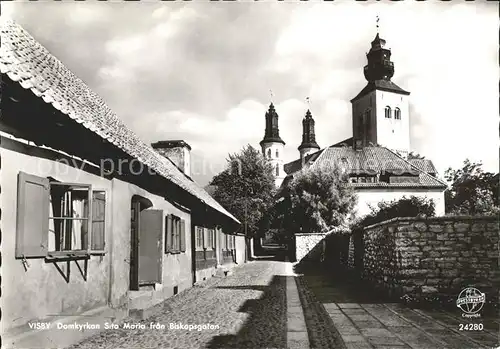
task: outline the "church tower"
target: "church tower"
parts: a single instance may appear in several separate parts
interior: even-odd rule
[[[280,138],[279,134],[278,119],[279,117],[272,102],[268,110],[265,115],[265,134],[263,139],[260,143],[263,156],[270,161],[274,170],[274,174],[276,178],[275,183],[276,187],[279,187],[286,175],[284,168],[283,154],[284,150],[285,142]]]
[[[394,64],[391,60],[391,51],[386,45],[386,41],[377,34],[371,44],[371,48],[367,55],[367,64],[364,68],[364,75],[368,83],[358,95],[351,100],[352,106],[353,143],[356,148],[377,144],[388,148],[406,157],[410,150],[409,107],[409,93],[390,81],[394,74]]]
[[[305,116],[302,121],[303,129],[302,138],[302,142],[298,149],[300,153],[300,157],[302,162],[303,162],[306,156],[320,149],[319,145],[316,143],[315,136],[315,122],[309,109],[308,109]]]

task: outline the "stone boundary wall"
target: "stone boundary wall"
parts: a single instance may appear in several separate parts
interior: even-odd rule
[[[360,271],[361,276],[390,294],[398,296],[406,294],[418,297],[423,295],[446,296],[456,297],[464,287],[473,286],[486,293],[487,302],[498,303],[498,296],[500,280],[499,263],[499,223],[497,217],[446,216],[429,218],[397,218],[366,227],[360,237],[364,246],[363,251],[356,251],[356,234],[351,235],[349,258],[349,264]],[[364,255],[361,261],[356,264],[355,255],[360,252]]]
[[[316,257],[319,259],[321,251],[322,244],[319,243],[329,234],[325,233],[295,233],[295,258],[297,262],[299,262],[306,257],[313,259]]]

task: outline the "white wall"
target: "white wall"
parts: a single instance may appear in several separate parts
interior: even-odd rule
[[[16,151],[2,148],[1,152],[3,165],[1,170],[2,184],[2,193],[0,197],[2,210],[2,278],[4,285],[1,300],[4,330],[23,324],[30,320],[46,318],[47,314],[77,313],[104,305],[121,306],[127,305],[129,292],[131,199],[134,194],[140,195],[150,200],[153,204],[152,209],[161,209],[166,214],[174,214],[186,220],[186,252],[174,255],[162,254],[163,267],[162,282],[163,287],[173,291],[173,286],[178,286],[179,292],[192,285],[191,261],[190,214],[178,209],[162,197],[148,192],[132,184],[117,180],[108,180],[96,174],[92,174],[51,159],[28,155],[24,151],[22,143],[13,142]],[[84,271],[84,261],[47,263],[43,258],[29,259],[27,270],[23,267],[22,261],[15,258],[17,203],[17,176],[20,171],[41,177],[53,177],[59,181],[92,185],[92,189],[105,191],[106,198],[105,219],[105,236],[106,252],[103,256],[93,255],[89,259],[86,272],[86,280],[79,268]],[[61,274],[69,273],[69,282]],[[170,291],[164,292],[165,296],[171,295]]]
[[[440,190],[431,191],[427,190],[416,190],[418,189],[410,190],[378,189],[356,189],[356,193],[358,196],[358,202],[356,208],[358,216],[362,216],[371,212],[368,205],[376,206],[379,201],[389,201],[401,199],[404,196],[408,197],[411,196],[423,197],[433,199],[435,203],[435,212],[436,216],[442,216],[445,214],[444,195],[444,191]]]
[[[275,169],[277,163],[279,167],[279,174],[280,175],[276,176],[275,184],[278,188],[286,176],[284,169],[284,162],[283,158],[284,154],[284,146],[282,143],[275,142],[271,143],[266,143],[262,145],[262,153],[265,158],[270,160],[270,161],[273,166],[273,174],[275,174]],[[268,152],[269,148],[271,151],[271,158],[268,157]],[[276,151],[278,151],[278,156],[276,156]]]
[[[246,250],[245,237],[243,236],[239,235],[235,237],[236,255],[236,262],[239,264],[243,264],[245,261],[245,248]]]
[[[377,143],[391,149],[400,151],[409,152],[410,148],[409,96],[385,91],[376,91],[376,110],[377,114],[376,118],[377,136]],[[394,112],[397,107],[401,110],[401,120],[394,120]],[[387,106],[391,107],[391,119],[385,119],[385,107]]]

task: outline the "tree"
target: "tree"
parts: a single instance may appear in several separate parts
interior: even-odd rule
[[[248,238],[260,235],[263,218],[268,209],[272,206],[275,190],[274,178],[272,165],[252,146],[248,145],[236,154],[229,154],[228,162],[228,166],[225,170],[214,177],[209,185],[213,188],[212,195],[221,205],[235,216],[243,225],[242,230],[246,230]]]
[[[468,215],[485,214],[497,214],[499,210],[498,196],[499,192],[498,174],[482,171],[482,163],[478,162],[472,162],[466,158],[461,169],[454,170],[450,168],[445,172],[445,179],[451,184],[445,193],[445,205],[447,213]]]
[[[328,168],[318,167],[303,170],[296,175],[289,184],[285,196],[276,206],[277,215],[282,226],[290,233],[299,231],[310,232],[327,232],[339,227],[345,226],[352,215],[357,198],[352,187],[348,185],[347,176],[341,173],[338,168]]]
[[[395,218],[400,217],[433,217],[435,214],[435,202],[431,199],[413,196],[407,197],[403,196],[400,200],[382,201],[378,202],[376,206],[369,206],[371,211],[370,213],[358,219],[353,225],[353,229],[365,227],[371,225]]]
[[[412,151],[408,154],[408,158],[409,160],[416,159],[424,159],[426,158],[418,153],[416,153]]]

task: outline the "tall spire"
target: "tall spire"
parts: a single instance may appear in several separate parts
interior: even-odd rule
[[[268,110],[265,115],[265,134],[263,139],[260,143],[261,145],[265,143],[280,143],[285,144],[285,142],[280,138],[279,134],[278,119],[279,117],[276,111],[273,103],[271,102]]]
[[[315,122],[309,109],[308,109],[305,116],[302,121],[303,127],[302,142],[298,149],[300,151],[304,149],[311,150],[320,149],[319,145],[316,143],[315,136]],[[306,99],[309,100],[309,98]]]
[[[394,63],[390,60],[391,54],[390,48],[385,47],[386,41],[380,37],[379,28],[379,23],[380,19],[378,15],[376,18],[376,25],[377,33],[375,39],[371,43],[371,48],[367,55],[368,63],[364,68],[364,74],[366,79],[370,82],[377,80],[390,80],[394,74]]]

